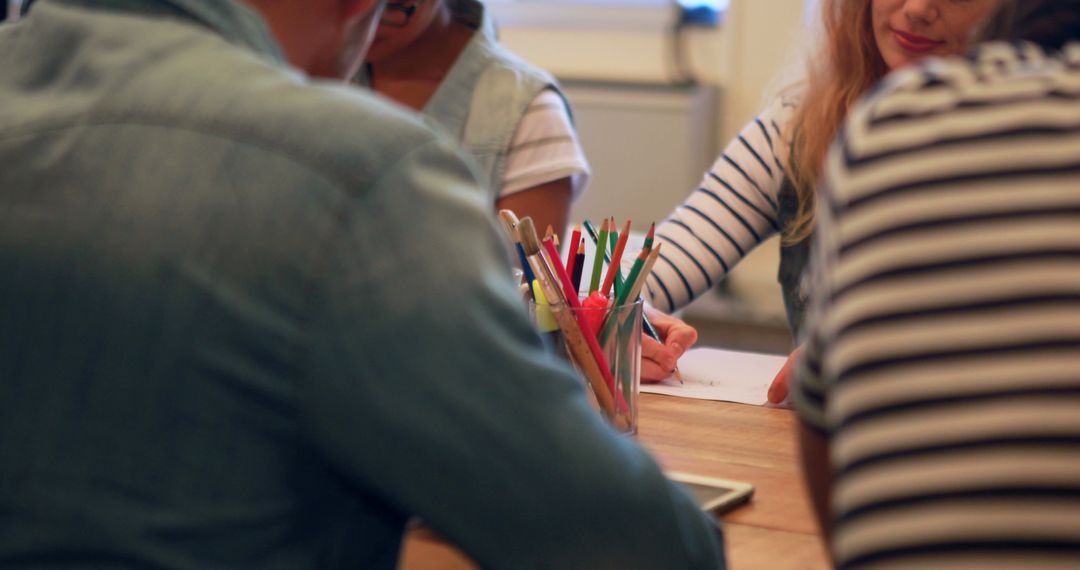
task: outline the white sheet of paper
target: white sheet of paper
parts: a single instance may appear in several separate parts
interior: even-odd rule
[[[679,361],[679,369],[684,381],[682,385],[673,376],[655,384],[641,384],[640,392],[699,399],[716,400],[758,405],[767,404],[767,391],[771,382],[783,366],[787,357],[774,355],[710,348],[694,348],[686,352]]]

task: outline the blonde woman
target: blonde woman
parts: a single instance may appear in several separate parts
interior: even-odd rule
[[[803,280],[813,229],[816,190],[825,154],[851,106],[890,71],[928,57],[956,55],[967,50],[971,31],[996,7],[1000,0],[820,0],[824,41],[809,64],[805,82],[788,88],[732,141],[697,188],[658,229],[657,239],[664,244],[663,252],[646,285],[653,306],[668,311],[675,311],[715,286],[751,249],[778,232],[783,237],[779,273],[789,325],[794,337],[799,340],[807,296]],[[770,388],[769,401],[778,404],[787,398],[787,366]]]

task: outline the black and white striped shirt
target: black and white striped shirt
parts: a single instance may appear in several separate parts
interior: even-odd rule
[[[788,126],[797,104],[797,94],[777,98],[732,141],[702,180],[701,184],[657,229],[657,240],[663,244],[663,250],[646,283],[650,304],[669,313],[686,305],[721,281],[739,261],[762,242],[780,231],[779,214],[779,194],[786,175],[780,151],[790,143]]]
[[[1059,57],[1047,57],[1034,45],[987,44],[968,60],[937,61],[890,78],[881,91],[854,112],[826,167],[831,185],[821,204],[812,334],[795,399],[804,421],[828,434],[833,475],[833,553],[840,568],[1080,568],[1080,44],[1074,43]]]

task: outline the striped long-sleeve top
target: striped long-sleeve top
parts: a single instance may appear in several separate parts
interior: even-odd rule
[[[1048,57],[1034,45],[989,44],[967,60],[940,61],[894,76],[879,95],[855,110],[828,163],[829,191],[820,202],[811,332],[795,402],[804,420],[827,436],[831,455],[833,551],[839,568],[1080,568],[1080,43],[1073,43],[1062,57]]]
[[[758,245],[781,230],[779,215],[779,193],[787,174],[782,149],[789,144],[788,125],[794,113],[797,97],[779,96],[733,140],[704,177],[700,185],[657,229],[657,239],[663,246],[660,258],[646,282],[650,302],[656,307],[669,312],[681,308],[710,289],[726,276],[737,263]]]

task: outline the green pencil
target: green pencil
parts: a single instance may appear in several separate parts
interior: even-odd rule
[[[626,303],[642,269],[650,253],[650,249],[643,248],[634,262],[630,272],[624,280],[624,286],[617,296],[616,307],[620,307]]]
[[[651,249],[653,245],[654,241],[655,231],[655,223],[652,223],[647,234],[643,244],[643,247],[647,249]]]
[[[601,225],[599,238],[597,242],[589,290],[590,294],[598,290],[600,284],[602,269],[607,247],[608,221],[605,217]]]
[[[611,255],[614,255],[620,235],[614,217],[611,217],[609,224],[609,234],[608,238],[610,243],[611,251]]]
[[[633,285],[637,280],[650,254],[650,250],[643,248],[637,257],[629,273],[624,281],[624,287],[616,294],[617,299],[612,306],[613,310],[608,314],[608,318],[604,321],[599,338],[601,345],[605,346],[618,325],[617,318],[613,318],[619,309],[626,304]],[[635,302],[636,298],[630,301]]]

